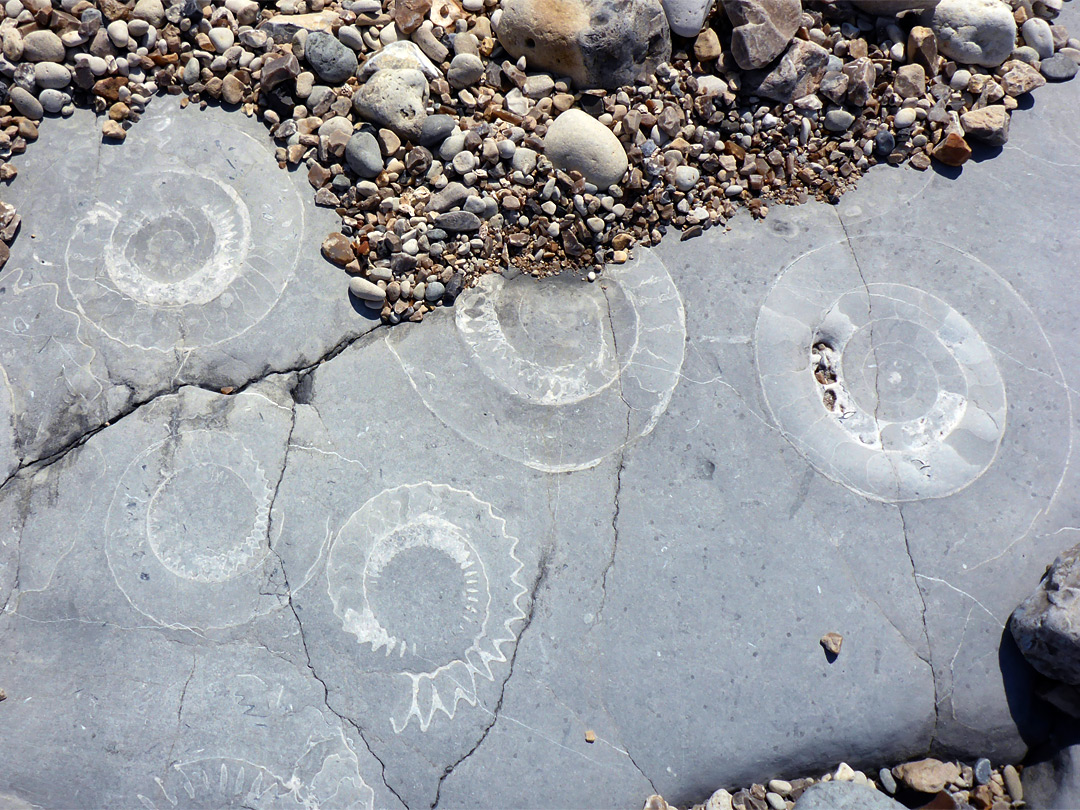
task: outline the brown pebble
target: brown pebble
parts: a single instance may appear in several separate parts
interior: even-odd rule
[[[597,736],[594,730],[590,729],[585,732],[585,739],[587,743],[592,744],[596,742]]]
[[[834,658],[839,655],[843,641],[842,635],[835,632],[829,632],[822,637],[819,642],[827,654]]]

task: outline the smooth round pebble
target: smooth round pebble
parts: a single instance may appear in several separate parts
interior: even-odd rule
[[[445,286],[439,281],[428,282],[424,292],[424,297],[427,302],[434,302],[440,300],[445,293]]]
[[[878,781],[887,794],[895,794],[897,788],[897,784],[889,768],[881,768],[878,773]]]
[[[1041,62],[1040,70],[1043,76],[1051,81],[1066,81],[1073,78],[1077,74],[1079,66],[1074,60],[1063,54],[1059,53]]]
[[[899,110],[896,114],[894,120],[894,124],[897,129],[905,129],[911,127],[917,121],[917,113],[915,108],[907,107]]]
[[[39,92],[38,100],[45,112],[54,114],[59,113],[66,103],[70,102],[70,97],[66,94],[56,89],[46,89]]]
[[[992,777],[992,765],[989,759],[985,758],[980,758],[975,763],[973,771],[976,784],[981,786],[989,783]]]
[[[676,187],[681,191],[686,192],[695,187],[700,178],[700,171],[695,167],[683,165],[676,167],[674,174],[674,182]]]
[[[841,109],[832,109],[825,115],[824,125],[827,130],[834,132],[843,132],[848,130],[854,122],[855,116],[847,110]]]
[[[562,113],[549,126],[545,139],[545,154],[557,168],[578,171],[590,182],[594,183],[598,188],[605,189],[620,182],[628,167],[627,155],[621,143],[611,130],[587,113],[578,109],[571,109]]]

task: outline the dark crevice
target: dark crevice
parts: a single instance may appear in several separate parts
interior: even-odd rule
[[[929,629],[927,621],[927,604],[925,595],[919,582],[917,569],[911,548],[906,521],[901,504],[896,504],[897,510],[900,517],[906,551],[912,567],[916,590],[919,596],[922,607],[921,612],[921,618],[927,645],[927,657],[918,656],[930,667],[934,693],[934,725],[927,748],[928,753],[932,751],[937,737],[940,720],[939,688],[937,673],[933,663],[933,659]]]
[[[513,675],[518,654],[525,634],[531,625],[535,614],[540,589],[547,578],[550,559],[549,552],[545,551],[539,561],[539,570],[530,592],[529,609],[517,637],[517,642],[511,655],[507,676],[502,682],[498,699],[492,712],[490,722],[486,725],[477,741],[470,750],[453,763],[445,768],[438,782],[435,799],[431,806],[431,810],[437,809],[441,796],[441,790],[445,779],[449,777],[459,765],[475,753],[482,745],[496,723],[504,701],[507,687]]]
[[[139,410],[161,398],[177,394],[185,388],[197,388],[221,395],[221,388],[197,383],[182,383],[170,386],[143,399],[132,402],[118,414],[102,424],[90,429],[52,453],[37,459],[25,460],[0,484],[0,493],[15,478],[28,468],[37,471],[51,467],[85,444],[97,434],[127,418]],[[249,388],[271,377],[293,374],[301,375],[301,381],[296,390],[303,386],[308,375],[319,366],[334,359],[355,344],[386,326],[380,323],[361,333],[343,338],[324,354],[314,361],[283,368],[267,368],[260,374],[236,386],[229,396],[245,392]]]
[[[197,657],[193,654],[192,667],[183,685],[180,696],[176,714],[177,718],[177,723],[176,730],[164,766],[164,770],[162,774],[162,782],[164,782],[168,775],[169,769],[172,765],[173,756],[180,733],[182,718],[182,713],[187,690],[195,672],[197,664]]]

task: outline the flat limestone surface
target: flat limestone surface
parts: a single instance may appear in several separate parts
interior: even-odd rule
[[[571,277],[492,276],[422,324],[383,329],[350,304],[341,273],[318,255],[335,215],[313,207],[302,176],[277,170],[261,126],[239,114],[181,109],[159,98],[122,146],[101,146],[90,114],[47,121],[8,193],[25,220],[0,284],[0,647],[1,805],[49,808],[224,808],[636,807],[653,790],[679,805],[701,800],[717,787],[826,769],[840,760],[868,766],[928,753],[1015,760],[1046,731],[1004,623],[1056,554],[1077,542],[1080,513],[1074,455],[1080,348],[1075,320],[1080,93],[1075,83],[1038,89],[1034,108],[1015,114],[1009,145],[953,174],[877,168],[837,206],[774,207],[764,223],[738,217],[730,230],[644,250],[591,285]],[[818,642],[827,631],[843,635],[841,654],[829,662]]]

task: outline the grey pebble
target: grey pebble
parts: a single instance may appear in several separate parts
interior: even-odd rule
[[[350,168],[359,176],[365,178],[372,178],[377,176],[382,172],[384,165],[378,141],[373,135],[365,131],[358,131],[352,135],[346,145],[345,154],[346,160]]]
[[[443,230],[450,232],[469,232],[478,230],[480,226],[481,222],[477,215],[466,211],[454,211],[441,214],[436,218],[436,225]]]
[[[355,52],[331,34],[321,31],[314,31],[309,35],[305,44],[305,58],[322,80],[331,83],[341,83],[353,75],[357,68],[358,62]]]
[[[1051,81],[1066,81],[1073,78],[1077,73],[1080,68],[1074,60],[1063,54],[1059,53],[1046,59],[1042,60],[1040,70],[1044,77]]]
[[[40,120],[43,116],[43,106],[35,97],[22,87],[15,86],[10,89],[8,98],[17,111],[28,118],[35,120]]]
[[[974,769],[974,777],[977,784],[981,786],[989,783],[992,776],[992,766],[990,760],[986,758],[980,758],[975,762]]]
[[[428,282],[426,287],[424,296],[426,301],[430,302],[434,302],[442,298],[445,293],[445,286],[439,281]]]
[[[437,114],[425,117],[419,139],[419,144],[428,147],[442,143],[456,127],[456,121],[452,116],[445,114]]]
[[[39,93],[38,100],[44,112],[55,114],[60,112],[63,107],[71,100],[67,94],[55,89],[45,89]]]
[[[895,147],[895,138],[891,132],[887,130],[883,130],[878,132],[874,139],[874,146],[875,152],[879,155],[886,155],[892,152]]]
[[[440,191],[435,193],[428,202],[427,209],[438,213],[443,213],[454,207],[462,204],[469,196],[469,190],[459,182],[452,182]],[[447,238],[445,232],[439,237],[433,236],[430,230],[428,234],[430,240]]]
[[[897,787],[896,781],[889,768],[881,768],[878,773],[878,779],[881,786],[888,794],[895,794]]]
[[[461,89],[477,83],[484,74],[484,63],[478,55],[470,53],[461,53],[453,58],[447,71],[446,77],[452,87],[456,89]]]
[[[843,132],[849,129],[855,120],[855,116],[846,110],[840,109],[833,109],[828,112],[825,117],[824,124],[825,128],[833,132]]]

